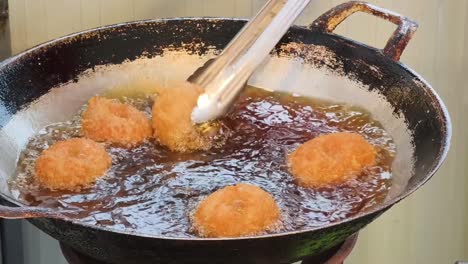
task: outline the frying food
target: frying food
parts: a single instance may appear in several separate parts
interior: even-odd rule
[[[317,137],[305,143],[297,148],[289,157],[288,161],[291,172],[297,180],[300,185],[311,187],[320,187],[335,184],[342,183],[352,178],[363,169],[368,166],[374,165],[376,161],[376,152],[373,146],[366,141],[361,135],[354,133],[335,133]]]
[[[82,131],[85,137],[100,142],[105,142],[123,145],[134,145],[140,143],[151,136],[152,132],[151,123],[148,117],[142,112],[131,106],[113,100],[100,97],[94,97],[89,100],[87,108],[82,115]]]
[[[153,123],[154,135],[161,144],[176,152],[192,152],[198,150],[206,150],[210,149],[212,145],[212,141],[209,136],[198,129],[191,121],[191,114],[197,103],[198,96],[203,92],[202,88],[188,82],[180,83],[173,87],[167,89],[161,90],[159,95],[156,99],[153,106]]]
[[[77,183],[70,180],[87,182],[80,171],[89,166],[96,170],[106,155],[92,160],[100,152],[91,151],[79,160],[71,159],[66,151],[48,153],[57,147],[45,150],[54,143],[80,136],[81,112],[64,122],[50,124],[29,140],[19,159],[15,177],[10,185],[24,203],[29,205],[68,211],[71,205],[81,213],[72,216],[76,221],[116,230],[168,237],[189,238],[198,237],[233,237],[297,231],[326,225],[354,216],[374,204],[383,202],[392,184],[392,165],[395,155],[396,145],[380,124],[372,119],[372,115],[356,107],[248,87],[240,96],[228,114],[217,121],[219,128],[213,138],[213,147],[205,151],[196,151],[188,154],[173,151],[152,140],[145,140],[136,147],[125,147],[115,144],[103,144],[112,158],[111,173],[107,173],[104,168],[92,175],[107,175],[93,182],[91,188],[73,188]],[[308,141],[311,134],[319,135],[339,132],[344,130],[360,132],[377,150],[376,165],[357,173],[356,178],[344,188],[334,185],[329,188],[301,188],[291,183],[292,176],[285,157],[301,143]],[[114,93],[112,98],[125,97],[126,103],[145,113],[152,106],[160,91],[153,98],[154,90],[145,96],[132,97],[119,90]],[[37,186],[36,161],[38,174],[47,180],[41,171],[53,171],[53,180],[74,189],[70,191],[51,191],[45,183]],[[355,141],[345,138],[330,155],[337,163],[348,162],[351,151],[341,160],[333,155],[339,148]],[[169,87],[167,96],[174,99],[170,102],[178,107],[181,100],[187,93],[173,93]],[[361,156],[363,152],[358,146],[349,147],[356,155]],[[43,161],[44,157],[37,161],[41,153],[54,161]],[[229,186],[233,182],[244,183],[220,190],[224,186]],[[324,155],[312,154],[324,162]],[[299,164],[306,162],[306,156],[302,156]],[[261,184],[262,189],[247,184]],[[169,127],[164,132],[169,136],[171,131]],[[212,194],[209,190],[219,190]],[[367,129],[361,129],[365,123]]]
[[[226,187],[213,193],[200,203],[196,211],[194,217],[194,226],[200,234],[205,237],[236,237],[257,234],[264,231],[278,222],[280,215],[278,207],[271,195],[260,188],[256,186],[245,184],[238,184],[238,185]]]
[[[85,186],[94,182],[98,177],[102,176],[111,165],[111,159],[103,146],[89,139],[75,138],[56,143],[44,151],[37,160],[35,166],[35,176],[40,185],[53,190],[58,189],[73,189],[79,186]]]

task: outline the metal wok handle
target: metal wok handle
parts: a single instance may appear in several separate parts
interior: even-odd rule
[[[9,219],[18,219],[41,218],[48,218],[63,219],[68,218],[62,214],[58,212],[48,208],[32,207],[11,207],[3,205],[0,205],[0,218]]]
[[[387,20],[397,25],[398,27],[388,41],[383,51],[385,55],[397,61],[398,61],[407,45],[418,28],[418,24],[414,21],[397,13],[378,7],[366,2],[358,1],[352,1],[345,3],[338,6],[325,13],[310,25],[310,29],[326,33],[332,33],[340,23],[353,14],[357,12],[364,12]]]

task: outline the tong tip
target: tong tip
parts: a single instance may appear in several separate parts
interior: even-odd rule
[[[191,116],[192,122],[196,123],[194,124],[199,124],[207,122],[215,119],[222,115],[222,110],[216,102],[216,101],[211,98],[206,94],[201,94],[203,95],[200,95],[197,101],[197,105],[192,112]]]

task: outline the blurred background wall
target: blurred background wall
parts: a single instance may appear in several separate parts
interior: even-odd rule
[[[9,22],[8,17],[8,1],[6,0],[0,0],[0,59],[7,57],[10,53],[11,52],[10,47],[10,34],[9,30],[10,28],[8,22]]]
[[[468,142],[466,133],[468,126],[468,90],[465,79],[468,75],[468,0],[368,0],[373,3],[405,15],[419,22],[420,28],[401,59],[428,80],[445,100],[453,118],[454,132],[451,152],[447,161],[436,177],[411,197],[395,207],[361,233],[358,245],[348,263],[352,264],[365,263],[425,263],[430,264],[453,263],[457,260],[468,259],[468,203],[467,186]],[[197,16],[249,17],[261,7],[265,0],[51,0],[10,0],[11,51],[15,53],[47,40],[81,30],[119,22],[151,18]],[[394,26],[370,16],[359,14],[352,17],[338,28],[338,33],[377,47],[383,47]],[[24,244],[22,251],[24,263],[38,263],[42,264],[65,263],[58,250],[57,243],[25,222],[21,238]],[[310,6],[297,23],[304,25],[311,23],[316,17],[332,7],[346,1],[340,0],[312,0]],[[0,49],[8,49],[7,44],[0,42]]]

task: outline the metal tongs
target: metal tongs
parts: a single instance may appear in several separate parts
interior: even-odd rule
[[[189,82],[196,84],[204,88],[204,92],[198,99],[197,105],[192,114],[192,121],[197,124],[206,122],[217,118],[226,113],[246,84],[248,80],[253,73],[269,54],[308,4],[311,0],[269,0],[262,8],[256,16],[250,20],[229,44],[218,57],[210,60],[203,66],[195,71],[188,79]]]

